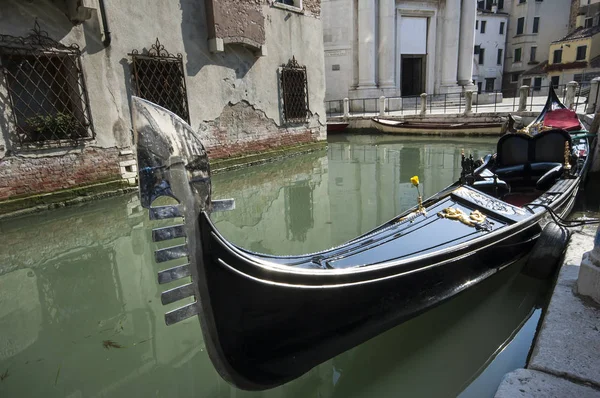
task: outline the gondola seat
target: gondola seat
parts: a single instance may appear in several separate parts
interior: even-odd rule
[[[565,143],[571,144],[571,138],[567,131],[556,129],[543,132],[533,137],[520,134],[506,134],[498,140],[496,168],[494,172],[500,179],[512,184],[523,186],[534,186],[538,189],[542,189],[555,181],[562,174],[564,158]]]

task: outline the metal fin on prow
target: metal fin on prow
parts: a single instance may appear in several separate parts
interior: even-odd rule
[[[199,274],[198,267],[203,264],[202,247],[198,222],[198,217],[201,211],[211,211],[211,190],[210,167],[207,154],[204,147],[195,133],[187,123],[175,114],[155,104],[137,97],[132,97],[132,113],[135,141],[137,149],[141,206],[149,209],[150,220],[162,220],[181,217],[184,223],[157,228],[152,231],[152,241],[161,242],[184,238],[186,243],[155,250],[155,262],[161,263],[184,258],[188,258],[188,264],[173,266],[158,273],[158,284],[167,284],[191,276],[191,282],[177,287],[165,290],[161,295],[161,300],[164,305],[173,303],[193,296],[196,301],[164,314],[167,326],[201,313],[200,291],[198,286]],[[152,207],[152,203],[158,198],[164,196],[173,198],[180,203],[176,205]],[[222,208],[235,207],[227,201],[222,204],[218,203],[215,207]]]

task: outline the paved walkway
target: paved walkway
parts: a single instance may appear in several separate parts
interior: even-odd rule
[[[595,232],[595,227],[585,227],[573,233],[547,310],[536,338],[527,369],[519,369],[506,375],[499,387],[495,398],[522,397],[600,397],[600,308],[590,300],[580,296],[575,292],[579,268],[583,254],[592,249]]]

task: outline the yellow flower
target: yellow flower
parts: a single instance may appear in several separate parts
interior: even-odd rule
[[[419,183],[419,177],[417,176],[413,176],[410,180],[411,183],[416,187],[418,187]]]

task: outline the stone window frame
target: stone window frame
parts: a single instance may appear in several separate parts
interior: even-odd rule
[[[281,96],[281,102],[282,118],[285,124],[303,124],[308,122],[310,110],[307,69],[305,65],[299,65],[294,56],[287,63],[282,65],[279,69],[279,80]]]
[[[516,35],[520,35],[524,34],[525,30],[525,17],[520,17],[517,19],[516,34]]]
[[[576,50],[576,61],[579,61],[586,60],[587,54],[587,45],[581,45],[583,46],[578,46]]]
[[[517,63],[522,62],[522,48],[518,47],[520,48],[515,48],[514,51],[513,63]]]
[[[299,13],[304,13],[303,4],[303,0],[288,0],[286,1],[290,1],[294,3],[294,5],[290,5],[285,3],[286,0],[277,0],[273,0],[272,5],[277,8],[281,8],[282,9]]]
[[[167,51],[157,37],[155,42],[148,50],[141,53],[135,49],[129,55],[132,59],[131,67],[133,84],[135,95],[157,104],[179,116],[189,124],[190,120],[189,104],[187,92],[186,76],[183,64],[183,57],[182,53],[172,54]]]
[[[83,142],[95,139],[95,134],[81,59],[81,52],[77,44],[65,45],[49,37],[48,32],[42,31],[36,19],[30,35],[23,37],[0,34],[0,71],[4,77],[0,79],[1,94],[6,96],[6,111],[5,116],[14,128],[9,131],[8,142],[12,150],[39,150],[55,148],[67,148],[81,146]]]

